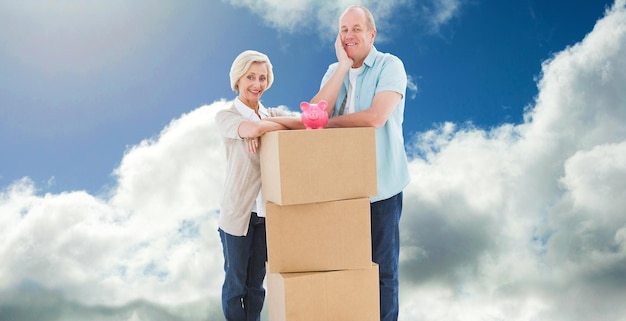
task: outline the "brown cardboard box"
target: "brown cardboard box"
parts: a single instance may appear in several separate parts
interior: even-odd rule
[[[274,321],[374,321],[380,320],[378,266],[374,263],[370,263],[370,268],[364,269],[319,272],[289,273],[268,273],[267,278],[268,308],[269,320]]]
[[[360,269],[369,267],[372,261],[371,250],[371,232],[370,203],[369,198],[356,199],[317,203],[282,206],[268,202],[266,206],[266,232],[269,272],[299,272],[322,271],[350,269]]]
[[[288,205],[321,202],[375,196],[377,192],[375,130],[372,126],[367,128],[344,128],[313,130],[291,130],[275,131],[264,134],[261,138],[260,156],[263,194],[266,200],[281,205]]]

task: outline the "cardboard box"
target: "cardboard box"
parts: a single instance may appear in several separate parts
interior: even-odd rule
[[[370,263],[370,267],[366,269],[320,272],[288,273],[269,273],[266,278],[267,284],[267,295],[269,320],[276,321],[375,321],[380,320],[378,266],[374,263]]]
[[[261,138],[260,157],[263,194],[266,200],[281,205],[288,205],[332,201],[337,200],[377,196],[376,148],[375,127],[367,128],[345,128],[314,130],[291,130],[275,131],[264,134]]]
[[[356,199],[328,202],[282,206],[267,202],[266,207],[266,232],[269,272],[299,272],[322,271],[349,269],[360,269],[369,267],[372,261],[371,246],[371,223],[369,198]]]

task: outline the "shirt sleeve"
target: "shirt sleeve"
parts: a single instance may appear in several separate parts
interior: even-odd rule
[[[220,131],[220,133],[223,137],[233,139],[242,139],[238,133],[238,129],[242,122],[246,120],[244,117],[235,112],[231,109],[226,109],[218,112],[215,119]]]
[[[323,86],[329,79],[333,74],[335,70],[337,67],[338,63],[334,63],[330,65],[329,66],[325,74],[322,79],[320,86],[320,90]]]
[[[381,71],[378,85],[376,89],[376,93],[384,91],[392,91],[400,93],[404,98],[406,91],[407,81],[407,77],[405,69],[403,64],[401,60],[395,56],[389,55],[385,61]]]

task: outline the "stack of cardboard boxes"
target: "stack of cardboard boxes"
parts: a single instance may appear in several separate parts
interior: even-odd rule
[[[268,254],[267,299],[270,321],[282,321],[379,320],[378,266],[371,261],[370,196],[376,195],[376,157],[374,128],[343,128],[337,129],[278,131],[268,133],[262,136],[260,153],[263,193],[266,200],[266,221]]]

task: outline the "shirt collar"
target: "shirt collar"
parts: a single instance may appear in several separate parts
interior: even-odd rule
[[[237,97],[236,97],[234,101],[235,106],[238,112],[243,116],[251,120],[259,120],[258,116],[255,113],[251,108],[247,106]],[[260,116],[261,114],[261,119],[265,118],[269,116],[267,109],[265,108],[261,102],[259,102],[259,107],[258,111]]]
[[[375,61],[377,53],[378,52],[374,45],[366,57],[364,61],[362,66],[365,65],[369,68],[371,68]],[[347,91],[347,89],[349,85],[349,77],[344,78],[344,89],[341,89]],[[365,69],[364,67],[363,70],[358,74],[362,74]]]
[[[370,67],[374,64],[375,58],[378,52],[375,46],[372,46],[372,48],[363,63],[369,67]]]

